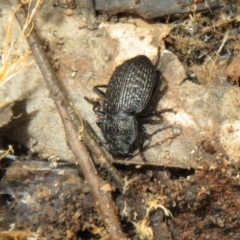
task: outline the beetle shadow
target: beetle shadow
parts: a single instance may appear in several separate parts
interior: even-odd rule
[[[150,138],[147,139],[147,140],[151,139],[150,140],[143,148],[143,152],[152,148],[155,148],[157,146],[162,145],[167,142],[167,143],[171,142],[176,138],[181,135],[182,131],[182,129],[177,127],[170,126],[168,127],[163,127],[158,130],[152,134],[150,134]],[[171,135],[172,136],[166,137],[160,141],[159,141],[152,143],[151,138],[153,136],[160,132],[165,130],[167,129],[170,128],[171,130]]]
[[[142,148],[141,150],[138,148],[136,148],[133,154],[128,158],[126,160],[129,162],[134,158],[138,156],[140,156],[142,159],[141,154],[142,153],[144,154],[145,151],[156,147],[156,146],[163,145],[166,143],[170,144],[169,143],[169,141],[171,142],[176,138],[181,135],[182,131],[182,129],[177,127],[174,127],[170,125],[168,126],[164,126],[158,129],[152,133],[145,136],[144,142],[148,141],[147,142]],[[161,141],[159,141],[152,143],[152,137],[157,134],[163,131],[168,130],[166,129],[171,129],[171,136],[163,138]],[[142,161],[143,165],[147,165],[143,163],[145,163],[149,164],[149,163],[146,157],[145,160],[146,161]]]

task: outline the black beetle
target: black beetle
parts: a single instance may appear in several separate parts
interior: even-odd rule
[[[157,71],[157,67],[159,60],[159,53],[156,65],[153,65],[149,58],[143,55],[137,56],[126,61],[116,68],[112,76],[108,85],[94,86],[93,91],[105,100],[100,110],[99,104],[93,108],[98,115],[103,116],[96,122],[101,129],[106,142],[101,141],[101,144],[114,156],[124,158],[131,156],[134,151],[138,146],[142,147],[145,137],[141,141],[137,141],[138,136],[140,131],[144,132],[144,127],[139,124],[139,118],[148,117],[154,114],[146,114],[141,117],[141,113],[144,109],[156,91],[158,86],[161,82],[161,78]],[[98,88],[107,87],[106,94]],[[140,151],[144,161],[146,161],[141,151]],[[165,112],[169,110],[164,110],[161,112]]]

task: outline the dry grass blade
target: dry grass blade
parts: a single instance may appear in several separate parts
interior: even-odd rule
[[[0,150],[0,160],[1,160],[7,156],[14,153],[13,146],[11,145],[10,144],[7,150]]]
[[[23,45],[25,40],[33,29],[33,19],[36,12],[39,7],[42,3],[42,0],[38,0],[31,10],[32,0],[29,1],[25,1],[25,2],[21,4],[28,4],[28,16],[25,23],[24,27],[22,30],[21,35],[16,44],[16,50],[14,50],[14,42],[12,39],[12,31],[14,23],[15,15],[16,13],[22,5],[18,6],[9,17],[5,39],[3,46],[3,50],[1,58],[2,60],[2,66],[0,66],[0,86],[7,82],[15,76],[23,71],[33,63],[33,61],[28,62],[28,58],[31,54],[31,50],[27,50],[23,51]]]
[[[211,68],[210,67],[209,82],[208,80],[209,84],[211,82],[214,68],[217,64],[216,63],[219,57],[219,54],[224,46],[228,38],[228,29],[226,33],[227,34],[225,34],[221,44],[217,52],[213,54],[215,55],[215,57],[212,61]]]
[[[20,240],[29,239],[35,240],[39,239],[37,233],[34,233],[22,231],[3,231],[1,232],[0,233],[0,239],[7,239],[5,240],[12,239]]]

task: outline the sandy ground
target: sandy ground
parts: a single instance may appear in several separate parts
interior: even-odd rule
[[[98,29],[88,30],[82,16],[76,12],[71,17],[65,14],[65,9],[52,7],[50,3],[45,3],[39,10],[36,18],[35,25],[37,31],[49,56],[70,101],[76,106],[83,118],[89,122],[98,134],[102,136],[96,124],[97,117],[92,110],[92,106],[85,100],[84,96],[97,100],[99,98],[91,91],[92,87],[101,84],[107,84],[115,67],[131,57],[142,54],[146,55],[154,62],[156,58],[158,45],[163,49],[159,68],[164,73],[165,80],[158,92],[156,99],[157,105],[156,110],[167,108],[172,108],[177,114],[167,113],[163,115],[163,120],[160,124],[150,125],[146,124],[147,132],[151,133],[162,126],[172,125],[176,129],[159,132],[146,143],[145,154],[150,164],[183,168],[200,168],[206,163],[213,163],[217,156],[225,155],[233,162],[239,162],[239,123],[238,118],[240,109],[237,100],[239,96],[239,88],[231,86],[226,80],[214,80],[212,84],[207,86],[195,84],[189,81],[182,82],[186,76],[184,68],[174,54],[165,50],[164,39],[173,26],[154,23],[150,23],[140,19],[129,17],[123,18],[116,22],[100,23]],[[26,109],[28,113],[35,112],[35,116],[23,126],[8,133],[10,139],[15,140],[41,154],[46,158],[68,160],[74,161],[74,157],[67,147],[62,125],[41,75],[35,63],[24,72],[1,87],[0,97],[1,101],[8,99],[14,101],[22,99],[26,99]],[[1,35],[3,38],[10,8],[6,3],[3,7],[1,21]],[[141,163],[141,156],[138,155],[126,163]],[[19,30],[17,23],[14,25],[13,40],[17,38]],[[203,148],[206,144],[213,148],[214,156]],[[214,77],[219,76],[219,71]],[[181,133],[176,135],[176,131]],[[118,160],[123,163],[127,162]]]

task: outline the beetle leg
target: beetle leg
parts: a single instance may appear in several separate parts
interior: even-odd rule
[[[96,101],[85,96],[84,99],[89,102],[89,103],[93,105],[93,110],[96,114],[100,116],[104,116],[105,114],[106,113],[101,110],[101,105],[99,101]]]
[[[149,164],[149,163],[146,158],[143,152],[143,147],[145,140],[145,133],[144,136],[140,142],[139,145],[138,149],[139,148],[140,155],[143,162],[147,165]]]
[[[139,132],[147,133],[146,132],[146,128],[142,125],[140,125],[139,128]]]
[[[173,112],[175,115],[176,113],[177,112],[172,109],[163,109],[159,111],[154,111],[149,113],[145,113],[141,115],[140,115],[136,118],[141,119],[145,119],[150,118],[154,116],[156,116],[160,118],[162,117],[158,116],[166,112]]]
[[[142,150],[140,149],[139,149],[142,161],[147,165],[149,164],[149,163],[146,158]]]
[[[104,116],[105,114],[105,112],[99,109],[101,108],[99,101],[98,104],[98,105],[93,106],[93,110],[96,114],[100,116]]]
[[[134,157],[133,154],[133,153],[137,148],[139,151],[139,153],[143,162],[144,162],[146,166],[147,165],[149,164],[143,152],[143,146],[145,139],[144,141],[144,137],[142,137],[142,139],[136,142],[138,143],[135,143],[135,147],[133,147],[129,153],[127,161],[128,161]]]
[[[93,134],[97,140],[100,146],[103,147],[108,151],[109,151],[109,149],[107,143],[103,141],[93,129],[90,125],[91,124],[88,123],[87,122],[88,126]],[[101,120],[99,120],[98,122],[97,120],[97,124],[101,124]]]
[[[167,112],[171,112],[175,114],[176,114],[176,111],[172,109],[164,109],[154,112],[155,114],[155,116],[157,116]]]
[[[97,85],[99,86],[94,86],[92,90],[94,91],[92,92],[94,92],[101,98],[105,99],[105,92],[104,92],[98,88],[107,88],[107,85]]]
[[[101,130],[102,128],[102,119],[100,119],[96,121],[96,123]]]
[[[147,165],[149,164],[143,152],[143,147],[146,137],[145,139],[146,134],[146,130],[144,126],[142,125],[140,125],[139,130],[140,133],[142,133],[142,135],[138,141],[137,142],[135,147],[139,149],[139,151],[142,161]]]
[[[155,112],[156,111],[154,111],[149,113],[145,113],[143,114],[138,116],[137,118],[140,119],[145,119],[150,118],[156,115]]]

